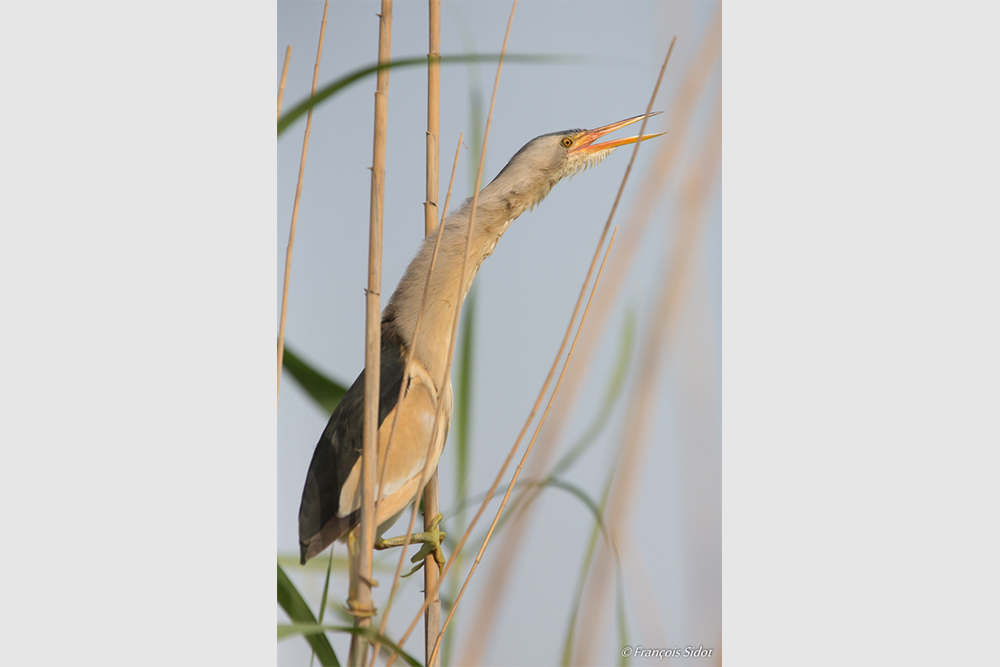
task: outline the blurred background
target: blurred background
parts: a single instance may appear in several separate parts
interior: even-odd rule
[[[570,656],[572,664],[618,664],[623,647],[712,649],[712,658],[664,659],[665,664],[721,664],[721,458],[720,454],[721,298],[721,16],[718,2],[536,2],[524,0],[516,8],[507,53],[582,57],[543,63],[506,62],[501,75],[483,174],[484,186],[531,137],[558,130],[597,127],[644,112],[672,38],[678,38],[653,109],[665,112],[651,119],[646,131],[668,133],[642,145],[613,224],[621,226],[565,381],[520,479],[551,482],[519,486],[446,635],[443,664],[552,665]],[[446,558],[478,506],[459,502],[483,497],[527,418],[555,356],[631,154],[628,147],[556,187],[540,206],[515,221],[479,272],[463,314],[471,334],[469,382],[463,385],[453,367],[456,394],[469,394],[467,438],[460,444],[455,423],[440,463],[440,502],[449,539]],[[364,365],[364,318],[375,78],[368,76],[316,108],[313,118],[292,262],[286,330],[287,349],[344,386],[352,383]],[[422,239],[425,192],[426,67],[417,66],[390,72],[382,285],[383,306]],[[328,415],[285,370],[278,415],[278,560],[316,612],[329,559],[326,552],[304,568],[297,564],[297,512],[306,470]],[[442,64],[439,205],[443,207],[458,136],[464,132],[450,208],[470,196],[496,69],[495,63]],[[318,86],[377,61],[379,1],[330,3]],[[324,3],[278,2],[277,69],[280,74],[287,44],[292,46],[283,110],[309,96]],[[500,53],[510,2],[443,2],[441,16],[441,54]],[[278,139],[277,281],[280,294],[305,121],[301,118]],[[427,2],[394,3],[391,58],[425,56],[428,48]],[[422,602],[422,575],[406,582],[390,615],[388,636],[401,636]],[[448,602],[462,582],[500,501],[497,496],[474,531],[441,595]],[[345,623],[336,610],[346,600],[345,547],[337,544],[326,623]],[[309,665],[311,649],[300,636],[278,644],[279,665]],[[399,553],[377,554],[376,603],[382,609]],[[347,658],[348,635],[329,634],[342,663]],[[420,630],[404,646],[414,656],[424,655]],[[597,507],[603,528],[592,542]],[[405,519],[387,534],[405,533]],[[630,136],[638,124],[609,137]]]

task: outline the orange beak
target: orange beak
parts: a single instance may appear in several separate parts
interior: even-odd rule
[[[576,145],[568,152],[573,153],[592,153],[654,138],[665,134],[665,132],[641,136],[636,136],[594,144],[597,139],[616,130],[644,119],[648,116],[658,115],[663,112],[652,112],[652,113],[640,115],[595,129],[587,131],[576,140]]]

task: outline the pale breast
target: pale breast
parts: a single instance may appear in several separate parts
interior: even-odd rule
[[[377,475],[381,476],[383,464],[386,460],[378,519],[380,524],[398,512],[412,501],[417,491],[425,464],[429,463],[428,477],[433,472],[443,448],[451,416],[450,381],[438,428],[434,429],[437,406],[437,391],[423,369],[416,364],[408,388],[401,403],[385,417],[380,428],[377,461]],[[359,509],[361,501],[359,485],[361,462],[359,457],[341,490],[338,515],[344,517]],[[390,448],[389,440],[395,421],[395,428]]]

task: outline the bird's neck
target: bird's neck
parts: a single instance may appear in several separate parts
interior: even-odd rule
[[[492,253],[497,243],[510,224],[525,208],[509,198],[492,197],[479,204],[473,226],[469,253],[465,263],[465,280],[460,292],[459,282],[466,250],[466,241],[471,204],[467,203],[460,211],[446,219],[416,340],[415,355],[430,373],[435,383],[447,383],[444,373],[446,368],[456,307],[460,307],[483,260]],[[413,344],[414,333],[436,240],[436,233],[425,238],[416,257],[412,260],[383,313],[383,320],[387,325],[394,326],[407,348]]]

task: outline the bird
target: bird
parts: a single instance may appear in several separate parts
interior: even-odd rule
[[[427,235],[382,312],[377,471],[381,471],[390,430],[397,412],[398,420],[384,480],[377,517],[376,549],[396,545],[380,537],[419,495],[425,463],[432,472],[447,440],[453,400],[451,380],[442,376],[447,366],[453,321],[483,261],[492,254],[500,238],[515,219],[541,202],[558,182],[604,160],[615,148],[663,135],[658,133],[595,143],[602,136],[661,112],[646,113],[591,130],[573,129],[541,135],[524,145],[479,195],[471,235],[470,255],[464,261],[472,197],[444,220],[437,258],[427,284],[436,235]],[[345,540],[360,521],[360,476],[363,424],[365,368],[335,408],[315,448],[306,477],[299,512],[300,561],[303,565],[338,539]],[[436,529],[441,516],[437,516],[430,532],[412,535],[411,542],[430,542],[441,563],[440,540],[445,534]],[[413,359],[407,388],[399,402],[407,357],[413,347]],[[413,336],[426,285],[429,291],[416,341]],[[464,262],[467,271],[460,299],[458,283]],[[439,402],[443,402],[441,423],[434,424]]]

